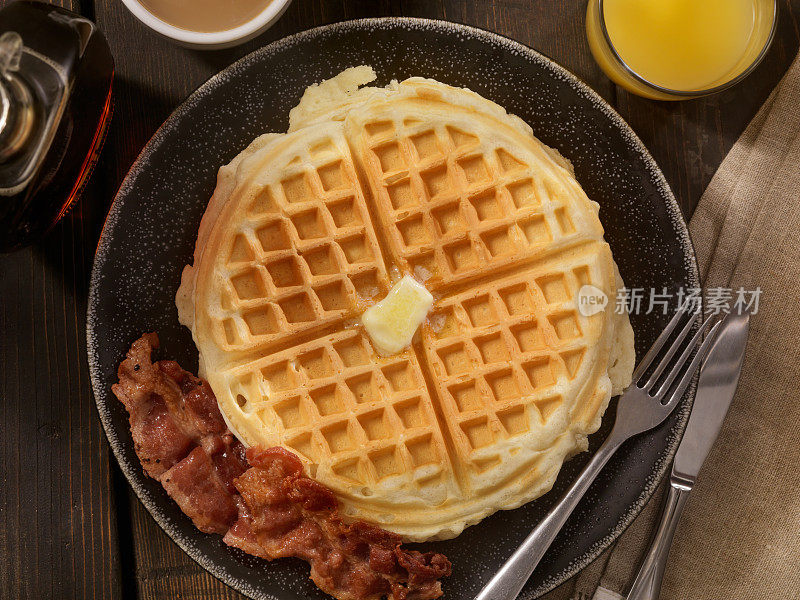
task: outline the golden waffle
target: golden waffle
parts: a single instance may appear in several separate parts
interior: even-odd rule
[[[354,90],[372,76],[363,66],[312,89],[292,114],[290,134],[263,136],[222,171],[200,229],[193,267],[187,267],[177,299],[182,322],[191,328],[201,356],[201,374],[209,380],[229,425],[246,444],[282,445],[302,456],[311,475],[340,495],[346,515],[375,523],[413,540],[451,537],[494,511],[518,506],[549,490],[565,458],[586,447],[586,435],[596,430],[612,392],[628,383],[633,365],[632,333],[627,318],[612,314],[618,276],[593,203],[587,199],[562,157],[537,141],[524,123],[472,92],[417,78],[381,89]],[[381,357],[357,319],[404,274],[411,274],[435,296],[433,309],[412,346],[396,356]],[[578,311],[576,298],[583,285],[593,285],[612,299],[611,308],[587,318]]]
[[[342,317],[361,313],[366,302],[388,291],[389,282],[346,142],[340,130],[329,127],[319,132],[317,141],[307,145],[301,135],[280,139],[256,155],[245,160],[240,167],[255,171],[238,185],[240,204],[227,204],[219,218],[224,220],[233,208],[239,221],[234,235],[219,227],[214,230],[208,243],[221,245],[214,264],[213,283],[209,288],[209,313],[200,313],[201,325],[209,328],[224,362],[257,348],[272,347],[305,332],[341,322]],[[272,182],[265,174],[275,155],[292,155],[291,161],[283,167],[281,180]]]

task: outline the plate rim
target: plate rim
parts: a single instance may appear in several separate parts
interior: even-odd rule
[[[322,35],[344,31],[378,27],[405,28],[411,30],[435,29],[440,31],[455,30],[517,52],[548,69],[588,100],[611,120],[634,152],[642,158],[655,186],[665,200],[668,216],[678,232],[691,285],[700,287],[699,267],[686,220],[673,192],[658,164],[634,130],[608,102],[579,77],[544,54],[525,44],[504,35],[479,27],[450,21],[417,17],[388,16],[347,20],[321,25],[280,38],[253,50],[217,72],[187,95],[154,132],[130,166],[114,197],[103,223],[92,264],[87,301],[86,326],[86,342],[92,392],[104,433],[119,466],[137,497],[162,530],[194,561],[216,578],[237,591],[255,600],[282,600],[276,596],[253,587],[247,582],[229,573],[179,532],[137,480],[142,466],[126,460],[122,451],[123,442],[103,406],[109,391],[103,390],[94,325],[94,312],[97,305],[103,258],[110,249],[112,233],[125,200],[123,196],[132,188],[142,168],[147,165],[149,156],[163,143],[167,133],[177,125],[198,99],[221,84],[226,76],[265,56]],[[668,438],[666,453],[646,480],[638,498],[609,533],[586,552],[524,596],[524,600],[535,599],[554,589],[582,571],[616,541],[641,512],[660,485],[683,437],[695,395],[696,375],[677,412],[678,420]]]

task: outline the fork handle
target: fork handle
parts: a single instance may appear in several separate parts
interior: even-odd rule
[[[658,600],[663,577],[675,531],[687,500],[691,491],[691,485],[671,479],[663,509],[659,526],[654,535],[649,549],[644,557],[639,571],[631,586],[626,600]]]
[[[549,511],[547,515],[529,535],[503,566],[477,595],[474,600],[515,600],[532,573],[562,527],[603,467],[625,439],[613,431],[601,446],[578,478],[558,503]]]

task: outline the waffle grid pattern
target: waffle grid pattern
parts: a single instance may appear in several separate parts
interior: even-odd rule
[[[472,135],[450,125],[431,126],[414,119],[375,122],[364,128],[371,179],[381,187],[376,202],[393,257],[400,266],[407,269],[434,289],[442,284],[479,276],[487,267],[500,268],[540,254],[543,250],[576,237],[577,232],[566,206],[557,199],[564,196],[554,179],[532,177],[523,163],[502,147],[488,147]]]
[[[564,401],[558,385],[559,377],[571,382],[580,367],[586,348],[581,339],[580,316],[568,302],[569,290],[577,290],[589,276],[588,266],[581,266],[571,270],[537,277],[527,273],[505,278],[484,287],[479,295],[472,291],[447,298],[439,304],[422,339],[428,362],[432,367],[439,397],[452,417],[449,424],[453,438],[460,447],[462,456],[475,456],[472,466],[481,471],[486,459],[480,449],[493,444],[499,437],[508,438],[530,432],[531,422],[544,424]]]
[[[228,316],[220,320],[218,334],[223,346],[238,348],[269,343],[290,334],[297,333],[335,322],[345,316],[354,316],[362,311],[368,301],[385,293],[389,286],[381,251],[370,223],[368,211],[347,151],[337,146],[334,140],[325,139],[291,161],[295,166],[281,182],[260,188],[248,205],[246,221],[231,241],[223,271],[227,281],[221,304]]]
[[[404,476],[407,485],[431,483],[441,472],[442,466],[447,460],[441,433],[435,428],[436,418],[415,354],[411,350],[387,359],[376,356],[365,334],[358,329],[350,329],[268,357],[250,365],[236,373],[236,382],[231,388],[240,390],[237,402],[246,412],[255,412],[262,422],[272,425],[279,442],[317,464],[329,463],[334,474],[351,483],[366,485],[394,476]],[[250,403],[249,398],[261,399]]]
[[[571,214],[563,182],[532,170],[500,146],[488,146],[449,122],[434,126],[410,119],[378,119],[365,123],[358,151],[371,193],[365,200],[346,137],[324,137],[296,156],[289,156],[285,177],[246,199],[245,217],[230,241],[222,270],[228,277],[217,334],[224,349],[257,350],[261,358],[218,369],[252,430],[302,455],[317,469],[325,469],[323,481],[348,497],[369,503],[372,490],[408,490],[408,497],[438,496],[443,486],[455,486],[455,494],[494,484],[490,470],[503,460],[502,450],[487,447],[501,439],[509,441],[545,424],[563,404],[563,393],[579,371],[587,352],[585,319],[575,311],[574,298],[581,284],[603,285],[591,252],[577,254],[570,266],[552,267],[561,250],[596,243],[575,227],[581,216]],[[346,326],[390,288],[387,264],[414,275],[437,297],[432,314],[421,330],[421,343],[392,358],[378,357],[362,328]]]

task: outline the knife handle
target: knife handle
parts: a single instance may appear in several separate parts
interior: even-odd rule
[[[627,596],[627,600],[658,600],[661,588],[662,580],[676,528],[691,490],[691,485],[672,479],[670,483],[662,512],[660,523],[654,535],[649,549],[645,555],[638,573]]]

